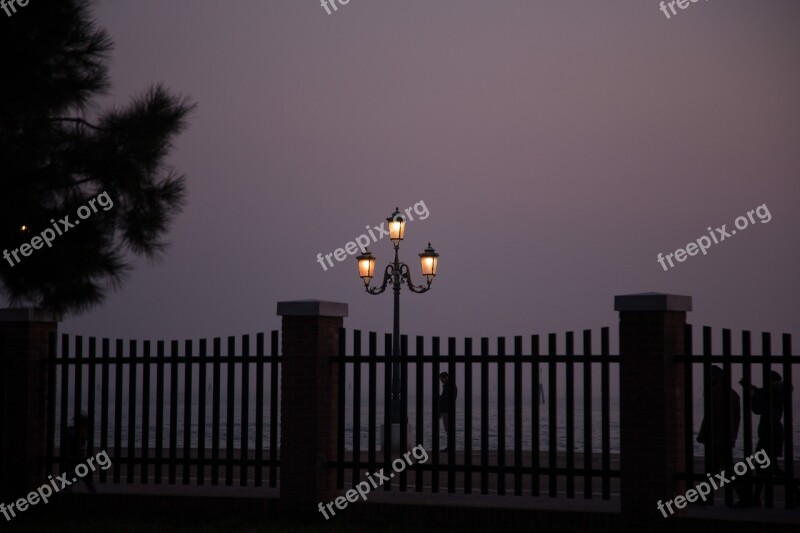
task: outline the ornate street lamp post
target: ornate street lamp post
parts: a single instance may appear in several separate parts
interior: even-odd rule
[[[364,282],[366,290],[369,294],[376,295],[383,293],[390,282],[394,293],[393,343],[392,350],[393,363],[391,369],[391,424],[401,424],[401,385],[399,356],[400,358],[400,329],[399,324],[400,306],[399,301],[401,285],[406,284],[413,293],[423,293],[429,290],[437,269],[439,255],[430,245],[419,255],[423,274],[427,281],[427,286],[413,284],[407,265],[399,261],[399,244],[404,238],[406,220],[397,207],[387,220],[389,227],[389,235],[394,247],[394,262],[387,265],[382,284],[378,287],[370,287],[370,282],[374,276],[375,258],[369,250],[365,249],[364,253],[357,257],[360,276]]]

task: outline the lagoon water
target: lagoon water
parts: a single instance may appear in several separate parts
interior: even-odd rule
[[[538,438],[540,450],[548,450],[550,436],[549,403],[540,404],[538,433],[534,433],[531,417],[531,394],[523,395],[522,448],[529,451],[534,438]],[[427,448],[432,444],[431,401],[430,393],[425,395],[424,432],[421,440],[416,434],[416,405],[412,390],[409,395],[408,415],[412,433],[409,437],[409,446],[421,443]],[[493,389],[488,398],[488,426],[489,448],[493,450],[498,448],[498,393]],[[575,451],[584,451],[584,421],[583,400],[576,389],[574,420]],[[611,453],[619,453],[619,401],[613,396],[610,400],[609,436]],[[555,432],[558,450],[566,450],[566,401],[560,396],[557,400]],[[505,449],[512,450],[515,442],[513,407],[514,403],[513,390],[509,390],[505,402]],[[600,397],[595,397],[592,402],[591,448],[593,452],[601,452],[601,419]],[[472,403],[472,449],[480,449],[481,428],[480,395],[474,393]],[[353,425],[352,393],[349,389],[347,393],[345,424],[345,448],[351,451],[356,435]],[[368,397],[364,390],[360,407],[360,448],[365,451],[368,446]],[[252,450],[255,445],[255,394],[251,389],[249,396],[247,435],[248,447]],[[456,433],[456,448],[464,448],[464,406],[463,397],[460,393],[457,402]],[[223,382],[220,405],[220,447],[225,448],[227,436],[227,395]],[[242,431],[241,418],[241,393],[237,393],[234,402],[233,434],[236,448],[240,448]],[[110,393],[111,404],[108,410],[108,449],[112,448],[116,437],[114,424],[115,414],[113,383]],[[176,421],[179,448],[183,445],[184,423],[183,392],[178,392],[178,409]],[[198,396],[195,389],[192,394],[191,437],[192,447],[197,445],[198,426],[197,419]],[[376,408],[376,447],[380,448],[381,436],[380,431],[384,420],[383,397],[379,393]],[[204,430],[206,447],[210,446],[212,434],[211,418],[212,410],[210,390],[206,395],[206,421]],[[135,440],[137,448],[142,445],[142,398],[139,394],[136,409]],[[150,397],[149,444],[151,448],[155,446],[155,410],[156,400],[154,392]],[[122,422],[119,435],[123,449],[128,445],[128,414],[123,400]],[[165,426],[162,446],[169,448],[169,393],[165,392],[164,413]],[[270,441],[270,429],[266,419],[270,412],[269,395],[265,393],[263,441],[266,448]],[[794,411],[795,455],[800,455],[800,408]],[[703,413],[702,401],[696,399],[694,407],[694,436],[699,429]],[[95,448],[100,447],[100,401],[95,405]],[[743,429],[740,428],[735,451],[738,456],[742,455]],[[445,446],[445,435],[440,422],[436,420],[436,427],[440,433],[440,448]],[[68,426],[73,423],[73,401],[69,401]],[[60,434],[60,408],[57,408],[56,443]],[[754,440],[759,417],[752,415]],[[702,446],[695,442],[695,454],[702,454]],[[82,410],[87,411],[86,396],[84,392]],[[642,420],[642,431],[647,431],[647,420]]]

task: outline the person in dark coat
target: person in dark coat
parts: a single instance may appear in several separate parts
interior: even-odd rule
[[[757,506],[761,506],[761,494],[764,482],[764,477],[784,475],[784,471],[778,467],[777,458],[783,455],[785,429],[782,420],[784,412],[784,394],[792,395],[792,387],[786,388],[781,376],[778,372],[771,371],[771,393],[767,394],[766,388],[751,387],[749,392],[752,396],[751,408],[754,414],[761,415],[758,427],[758,439],[756,451],[764,450],[769,458],[769,465],[766,469],[755,476],[755,488],[750,502],[744,502]],[[800,487],[797,486],[793,488],[795,492],[795,500],[800,499]]]
[[[439,400],[439,416],[444,426],[447,437],[447,447],[440,451],[447,451],[451,445],[450,424],[450,416],[455,414],[455,401],[457,397],[457,388],[455,384],[450,383],[448,372],[442,372],[439,376],[442,388]]]
[[[704,444],[708,441],[712,445],[711,454],[711,474],[717,473],[722,470],[731,471],[733,466],[733,448],[737,439],[741,417],[741,403],[739,394],[731,388],[728,392],[730,396],[729,405],[725,401],[725,375],[723,369],[715,365],[711,368],[712,380],[712,389],[711,393],[713,425],[710,436],[708,420],[704,418],[696,441]]]
[[[88,417],[82,413],[74,418],[74,425],[68,427],[65,433],[65,443],[63,454],[65,457],[65,468],[64,472],[72,476],[77,466],[88,458],[87,451],[89,425]],[[86,484],[88,491],[92,493],[96,492],[96,488],[88,476],[80,479]],[[72,490],[72,485],[64,489],[68,492]]]
[[[722,471],[729,473],[733,471],[733,451],[738,435],[741,418],[741,401],[740,396],[734,389],[728,389],[729,400],[726,404],[726,376],[722,368],[716,365],[711,367],[711,407],[712,421],[710,425],[708,419],[704,418],[696,441],[710,446],[709,452],[711,461],[711,468],[708,474],[716,474]],[[744,490],[738,483],[734,482],[734,487],[741,501]]]

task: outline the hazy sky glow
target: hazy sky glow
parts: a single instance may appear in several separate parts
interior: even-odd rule
[[[430,241],[442,256],[433,291],[423,295],[402,294],[402,330],[412,335],[473,336],[517,335],[614,326],[613,295],[654,290],[693,296],[692,324],[798,333],[800,157],[800,3],[795,0],[700,2],[667,21],[655,0],[436,0],[379,1],[355,0],[329,16],[316,0],[229,1],[187,0],[98,2],[96,16],[116,42],[111,73],[115,87],[104,104],[120,104],[158,80],[200,104],[170,161],[188,175],[188,203],[169,234],[170,247],[158,265],[139,264],[124,287],[92,312],[65,320],[61,331],[88,335],[146,339],[195,338],[253,333],[279,327],[276,301],[315,298],[346,302],[351,306],[345,326],[383,332],[391,329],[391,295],[369,296],[364,291],[353,257],[324,272],[315,255],[331,252],[401,207],[424,200],[431,216],[410,224],[400,252],[420,284],[418,255]],[[703,235],[766,202],[773,220],[758,224],[665,272],[656,261],[657,253],[670,253]],[[372,247],[381,273],[393,253],[387,238]]]

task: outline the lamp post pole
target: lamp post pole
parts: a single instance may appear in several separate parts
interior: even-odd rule
[[[400,291],[401,287],[400,268],[400,264],[398,255],[399,245],[395,247],[395,256],[393,268],[394,313],[393,320],[393,348],[392,352],[393,360],[392,366],[391,395],[391,422],[394,424],[401,423],[401,399],[400,354]]]
[[[427,286],[416,285],[412,282],[408,266],[399,260],[399,243],[404,238],[405,218],[397,208],[387,220],[389,224],[389,234],[394,246],[394,261],[388,264],[385,270],[382,284],[378,287],[370,287],[370,282],[374,276],[375,258],[369,250],[365,249],[362,255],[357,257],[359,269],[359,274],[365,284],[365,289],[369,294],[376,295],[383,293],[390,282],[392,285],[394,301],[392,348],[392,366],[386,370],[391,373],[391,394],[390,415],[392,424],[402,423],[401,416],[401,379],[400,356],[400,296],[401,286],[404,282],[413,293],[423,293],[429,291],[438,265],[438,255],[429,243],[424,252],[419,254],[423,274],[427,280]]]

